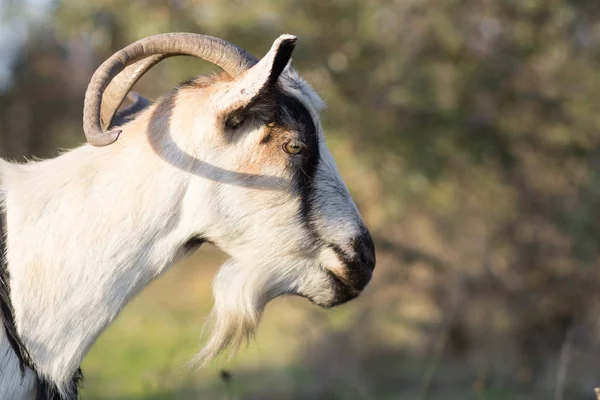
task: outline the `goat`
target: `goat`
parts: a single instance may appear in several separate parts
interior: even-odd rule
[[[0,246],[0,310],[4,327],[0,332],[0,399],[76,400],[81,362],[93,343],[131,298],[181,258],[207,241],[232,256],[218,271],[213,283],[212,336],[194,360],[202,366],[230,345],[235,346],[255,330],[267,302],[281,295],[299,295],[322,307],[332,307],[357,297],[371,279],[376,260],[372,239],[327,149],[319,116],[324,102],[290,65],[296,37],[282,34],[260,61],[244,50],[221,39],[193,33],[170,33],[146,37],[115,53],[97,69],[87,87],[82,124],[88,143],[52,159],[19,164],[0,160]],[[135,82],[157,62],[174,55],[191,55],[210,61],[222,69],[221,73],[199,76],[179,85],[152,105],[140,98],[135,107],[115,117],[116,111]]]

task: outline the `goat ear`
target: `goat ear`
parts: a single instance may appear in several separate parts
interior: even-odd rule
[[[294,49],[297,38],[292,35],[284,34],[275,40],[269,52],[254,66],[236,78],[226,95],[228,98],[228,107],[226,122],[227,126],[232,127],[238,126],[244,119],[246,114],[252,111],[255,105],[257,109],[264,109],[261,105],[261,99],[265,99],[290,61],[291,55]]]
[[[297,38],[291,35],[281,35],[274,43],[271,49],[264,59],[267,63],[271,65],[267,84],[274,84],[290,61],[292,53],[294,49]],[[261,63],[259,62],[257,66]]]

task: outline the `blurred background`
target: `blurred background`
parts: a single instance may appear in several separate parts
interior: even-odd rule
[[[202,324],[212,305],[209,282],[225,256],[209,246],[177,266],[137,297],[99,340],[82,365],[86,377],[81,399],[451,399],[595,399],[593,389],[600,385],[600,270],[598,266],[600,235],[600,4],[597,0],[227,0],[93,0],[0,0],[0,156],[19,161],[34,157],[52,157],[84,141],[81,119],[84,90],[95,68],[116,50],[144,36],[170,31],[188,31],[220,36],[262,57],[278,34],[289,32],[299,36],[293,64],[329,104],[322,116],[329,146],[376,241],[378,264],[372,283],[361,298],[330,311],[321,310],[301,299],[283,298],[270,305],[254,342],[230,359],[223,357],[206,369],[193,373],[184,365],[200,347]],[[177,58],[160,63],[135,89],[154,100],[181,81],[213,68],[197,59]]]

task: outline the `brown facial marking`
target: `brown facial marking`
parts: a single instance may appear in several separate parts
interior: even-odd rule
[[[243,161],[240,166],[244,172],[253,173],[259,173],[269,169],[286,170],[290,164],[287,155],[283,152],[282,147],[283,143],[290,137],[295,135],[279,126],[267,126],[263,125],[261,137],[256,146],[256,150],[251,152],[245,156]]]
[[[288,95],[276,85],[267,90],[263,91],[244,107],[234,106],[228,110],[223,110],[217,117],[217,126],[221,126],[223,143],[233,147],[253,131],[260,130],[255,143],[240,154],[238,172],[254,174],[279,175],[287,175],[296,189],[305,193],[307,207],[303,207],[303,214],[308,214],[310,183],[318,162],[319,154],[315,127],[310,114],[298,100]],[[232,81],[228,74],[210,74],[196,77],[179,85],[177,91],[202,89],[202,96],[210,96],[212,91],[218,91],[219,87],[210,88],[216,83]],[[283,150],[284,144],[294,140],[303,146],[303,150],[297,154],[288,154]]]
[[[298,100],[285,94],[277,88],[256,100],[254,108],[249,110],[250,114],[245,118],[252,118],[244,123],[256,129],[257,125],[261,126],[261,135],[257,142],[255,150],[244,156],[240,166],[244,172],[255,173],[267,173],[275,167],[279,171],[286,171],[291,173],[290,177],[298,190],[308,190],[311,178],[318,162],[318,147],[316,141],[316,130],[310,115]],[[283,149],[284,145],[291,141],[296,141],[305,148],[299,154],[288,154]],[[236,133],[243,135],[248,132],[242,126]],[[236,135],[235,129],[231,135]]]

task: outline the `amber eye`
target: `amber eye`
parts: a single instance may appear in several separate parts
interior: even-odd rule
[[[288,153],[291,154],[297,154],[301,152],[304,148],[303,144],[297,141],[292,141],[285,143],[283,146],[283,150]]]

